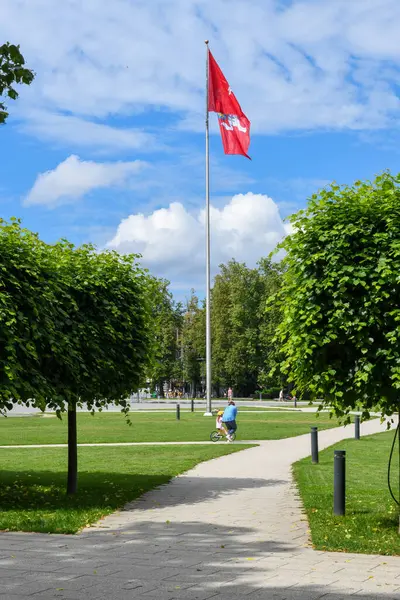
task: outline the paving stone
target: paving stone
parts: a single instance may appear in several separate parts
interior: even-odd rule
[[[279,591],[273,590],[264,589],[262,590],[258,590],[246,597],[246,600],[312,600],[316,600],[321,598],[321,591],[314,591],[309,589],[297,590],[293,591],[292,589],[283,589]]]
[[[20,580],[16,586],[14,582],[11,582],[4,586],[2,581],[1,586],[2,592],[8,592],[13,594],[22,596],[31,595],[44,592],[48,590],[54,590],[59,586],[49,581],[36,582],[34,581],[29,581],[21,582]]]
[[[157,591],[153,591],[146,593],[142,595],[143,598],[148,600],[151,598],[156,598],[160,600],[207,600],[210,598],[217,597],[217,589],[208,591],[201,589],[196,590],[191,588],[184,590],[175,590],[171,592],[167,592],[163,591],[159,592]]]
[[[112,564],[110,565],[105,565],[96,568],[88,567],[84,565],[75,565],[72,567],[66,566],[56,571],[60,575],[65,574],[67,575],[70,574],[74,576],[87,575],[111,576],[115,576],[122,572],[123,568],[117,565]]]

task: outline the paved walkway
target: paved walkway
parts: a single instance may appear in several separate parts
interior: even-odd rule
[[[98,600],[152,599],[163,600],[240,600],[313,600],[319,598],[335,600],[351,597],[362,599],[400,599],[400,558],[316,552],[309,547],[307,527],[290,475],[292,462],[310,453],[310,441],[308,435],[286,440],[262,442],[259,447],[204,463],[168,484],[145,495],[124,510],[106,518],[97,525],[74,537],[2,533],[0,537],[0,599],[21,600],[28,597],[41,599]],[[353,428],[320,431],[319,438],[321,448],[353,434]],[[378,420],[362,425],[363,435],[381,430]]]

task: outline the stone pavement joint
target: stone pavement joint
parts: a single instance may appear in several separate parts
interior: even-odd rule
[[[259,442],[259,446],[197,465],[193,470],[150,492],[76,536],[1,533],[0,538],[0,600],[40,599],[91,600],[209,600],[312,600],[316,599],[337,600],[349,597],[360,600],[400,599],[400,557],[372,556],[315,551],[310,546],[307,521],[291,475],[292,463],[310,454],[309,434],[290,439]],[[323,430],[319,434],[319,445],[321,449],[347,437],[353,437],[353,427]],[[362,435],[385,430],[376,419],[362,425]]]

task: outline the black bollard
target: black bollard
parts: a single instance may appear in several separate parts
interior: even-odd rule
[[[361,416],[357,415],[355,417],[355,439],[358,440],[360,439],[360,417]]]
[[[191,402],[191,412],[194,412],[194,400],[192,397]]]
[[[334,516],[345,516],[345,475],[346,451],[336,450],[334,452]]]
[[[176,419],[179,420],[180,420],[180,406],[179,402],[176,406]]]
[[[318,447],[318,429],[316,426],[312,426],[314,427],[311,427],[311,451],[312,463],[314,464],[318,464],[319,462]]]

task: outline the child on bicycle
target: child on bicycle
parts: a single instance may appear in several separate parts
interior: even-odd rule
[[[222,421],[222,417],[225,411],[219,410],[217,414],[216,421],[216,429],[222,434],[226,437],[227,435],[227,431],[224,426]]]

